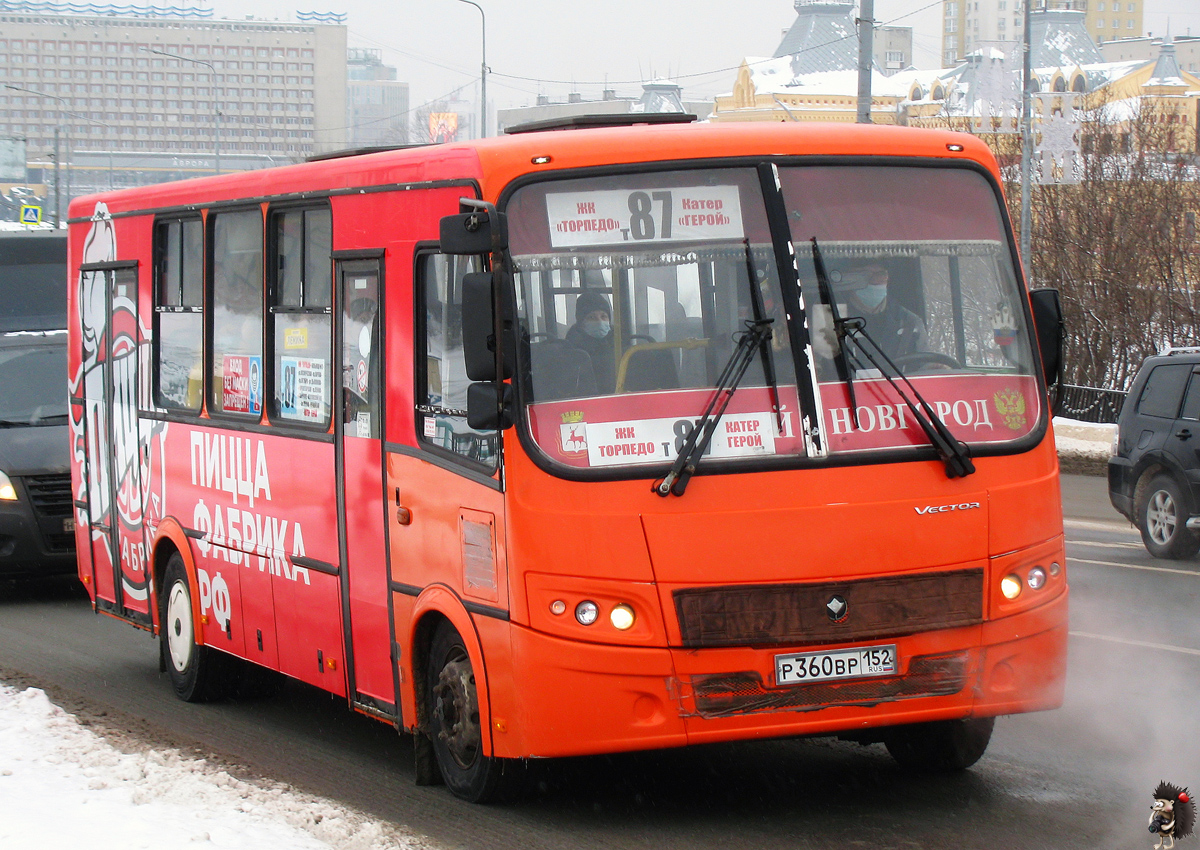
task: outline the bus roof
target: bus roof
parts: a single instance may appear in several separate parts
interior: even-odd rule
[[[396,185],[451,180],[473,180],[479,183],[486,199],[495,199],[507,184],[521,175],[624,163],[765,156],[852,156],[931,157],[975,161],[996,172],[996,163],[989,149],[976,136],[948,131],[877,125],[824,123],[744,123],[720,124],[671,124],[540,131],[476,140],[363,153],[265,169],[153,185],[81,197],[71,202],[71,219],[90,218],[97,202],[104,202],[114,215],[193,205],[197,207],[237,199],[330,194],[351,191],[357,187]]]

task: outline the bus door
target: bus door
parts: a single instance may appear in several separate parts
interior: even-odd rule
[[[108,264],[82,268],[80,281],[81,367],[83,390],[83,436],[85,443],[88,512],[92,530],[91,545],[97,604],[123,617],[149,623],[149,596],[145,565],[143,465],[150,460],[148,447],[143,452],[139,435],[138,396],[140,347],[146,342],[141,336],[138,312],[136,266]]]
[[[382,253],[374,257],[336,260],[340,302],[337,345],[341,380],[341,411],[337,419],[337,501],[342,569],[343,618],[346,625],[348,676],[353,702],[390,714],[395,713],[395,698],[390,656],[391,637],[387,605],[388,589],[383,494],[382,417]]]

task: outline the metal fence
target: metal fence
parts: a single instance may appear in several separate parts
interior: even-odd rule
[[[1117,420],[1126,395],[1125,391],[1063,384],[1059,386],[1054,411],[1055,415],[1086,422],[1115,424]]]

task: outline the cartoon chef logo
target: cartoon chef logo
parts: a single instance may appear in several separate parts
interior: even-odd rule
[[[76,520],[92,524],[92,548],[97,570],[119,568],[122,586],[126,599],[147,600],[145,523],[162,517],[164,489],[162,455],[167,423],[139,419],[139,363],[149,361],[141,355],[151,336],[138,320],[136,273],[93,266],[117,260],[116,232],[106,204],[97,203],[82,250],[80,273],[76,291],[80,339],[79,362],[70,384],[72,405],[73,461],[85,474],[78,479],[86,482],[76,496],[89,506]],[[115,536],[96,527],[116,528]]]

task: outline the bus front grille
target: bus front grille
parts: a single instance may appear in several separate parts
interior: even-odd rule
[[[696,713],[702,717],[720,717],[768,711],[812,711],[834,706],[872,706],[880,703],[915,698],[952,695],[961,691],[967,682],[969,655],[965,652],[913,657],[904,675],[878,678],[834,681],[775,688],[765,686],[760,675],[754,672],[691,677],[689,689],[694,700]]]
[[[676,590],[673,595],[684,648],[786,645],[794,646],[846,642],[979,624],[983,616],[983,569],[974,569],[830,582],[774,585],[742,585]],[[831,617],[828,605],[838,596],[846,607],[840,620]]]

